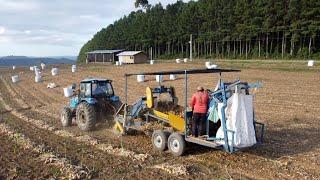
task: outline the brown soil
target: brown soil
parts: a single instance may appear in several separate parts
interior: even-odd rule
[[[37,145],[44,146],[46,150],[62,158],[67,158],[72,165],[85,167],[91,178],[128,178],[133,177],[137,179],[156,178],[156,179],[187,178],[258,179],[319,179],[320,153],[319,140],[320,136],[319,125],[320,116],[319,107],[320,72],[318,67],[309,70],[304,68],[305,64],[298,63],[287,67],[288,63],[271,62],[267,64],[230,63],[218,62],[219,66],[237,67],[242,68],[242,72],[222,75],[225,81],[232,81],[239,77],[243,80],[249,82],[261,81],[264,87],[255,94],[255,109],[257,118],[267,126],[264,144],[232,155],[222,151],[189,144],[186,155],[176,158],[167,152],[158,152],[153,149],[149,136],[141,135],[117,137],[106,124],[99,124],[94,132],[82,132],[75,126],[67,128],[62,128],[59,121],[59,110],[68,103],[69,99],[63,97],[62,88],[73,83],[77,83],[86,77],[98,77],[112,79],[116,94],[124,100],[124,73],[150,71],[186,69],[203,67],[203,63],[196,62],[192,64],[172,64],[168,63],[152,65],[131,65],[118,67],[114,66],[95,65],[78,66],[78,72],[72,75],[70,66],[60,66],[60,73],[57,77],[50,76],[50,69],[43,71],[44,83],[34,84],[34,73],[25,68],[19,68],[14,72],[8,69],[1,69],[2,78],[0,84],[1,99],[13,109],[27,117],[40,121],[59,130],[67,131],[78,137],[87,136],[95,139],[100,144],[109,144],[116,148],[120,148],[137,153],[148,154],[149,158],[144,161],[138,161],[134,159],[111,154],[101,150],[97,146],[77,141],[73,138],[59,136],[55,132],[39,128],[30,122],[12,115],[2,105],[0,117],[4,117],[6,125],[30,138]],[[0,176],[7,178],[13,169],[17,169],[16,178],[47,178],[55,176],[50,165],[42,165],[37,158],[39,154],[24,149],[18,155],[9,151],[15,145],[9,138],[1,134],[0,139],[1,162],[9,162],[5,164],[0,163]],[[158,85],[152,77],[146,77],[146,83],[136,83],[136,77],[129,77],[129,103],[133,103],[137,98],[144,95],[146,86],[154,87]],[[210,89],[214,88],[218,79],[218,75],[198,75],[189,77],[188,99],[196,87],[200,85]],[[165,78],[163,85],[175,87],[180,105],[184,105],[184,81],[181,77],[173,82]],[[21,80],[18,84],[12,84],[9,76],[20,72]],[[54,82],[60,86],[52,90],[45,88],[49,82]],[[29,173],[18,169],[33,169]],[[10,159],[15,159],[18,163],[10,163]],[[65,176],[62,172],[61,176]]]

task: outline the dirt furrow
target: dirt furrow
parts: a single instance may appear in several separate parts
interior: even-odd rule
[[[107,152],[113,155],[118,155],[132,158],[137,160],[141,160],[144,161],[149,156],[146,154],[137,154],[132,151],[127,150],[120,148],[114,148],[112,145],[108,144],[99,144],[97,140],[87,135],[79,136],[73,134],[73,133],[63,130],[59,130],[54,126],[52,126],[43,121],[31,118],[34,116],[27,116],[23,113],[21,113],[10,107],[2,97],[1,92],[0,94],[0,100],[4,105],[6,110],[10,111],[11,113],[12,114],[18,118],[22,119],[27,122],[32,124],[41,129],[51,131],[57,135],[60,136],[71,138],[80,142],[89,144],[90,145],[95,145],[102,150]]]
[[[4,78],[1,78],[1,79],[7,90],[11,96],[12,99],[17,102],[21,102],[18,104],[21,105],[24,107],[31,107],[33,111],[35,111],[43,115],[45,115],[53,118],[57,118],[57,114],[54,114],[44,109],[52,108],[46,104],[42,102],[36,98],[32,95],[24,91],[26,90],[24,89],[18,89],[19,92],[24,92],[24,93],[17,93],[17,91],[10,85],[8,83]],[[15,88],[19,87],[21,87],[17,84],[16,84]]]
[[[93,140],[88,137],[82,137],[80,143],[70,134],[61,135],[67,132],[59,131],[52,131],[45,129],[39,128],[32,123],[16,117],[7,115],[4,118],[5,123],[12,129],[30,139],[39,146],[51,152],[55,152],[58,157],[65,158],[74,165],[83,167],[83,163],[88,168],[85,168],[90,176],[97,177],[134,177],[139,178],[143,177],[143,174],[148,174],[148,176],[160,177],[167,177],[181,175],[185,176],[190,174],[187,168],[192,165],[178,164],[176,162],[174,167],[180,167],[180,170],[169,172],[166,170],[159,171],[158,164],[162,163],[153,159],[141,161],[141,159],[135,159],[129,158],[133,156],[130,152],[123,149],[118,149],[117,151],[111,146],[107,146],[104,144],[97,144],[93,143]],[[48,156],[49,160],[51,160],[52,156]],[[88,141],[91,143],[85,142],[83,141]],[[23,126],[19,125],[23,123]],[[182,172],[184,170],[187,172]]]
[[[28,149],[32,151],[37,154],[36,158],[43,162],[40,164],[43,164],[47,166],[55,166],[55,170],[56,168],[59,172],[57,173],[60,174],[60,170],[65,175],[63,176],[68,178],[69,179],[74,179],[89,178],[91,177],[90,173],[86,167],[82,164],[81,166],[72,164],[70,164],[70,161],[65,158],[58,157],[61,156],[56,153],[57,152],[53,152],[42,146],[34,142],[27,137],[23,134],[11,129],[8,125],[4,124],[0,124],[0,134],[4,134],[12,139],[14,139],[17,144],[21,146],[22,146],[23,149]],[[14,149],[14,151],[18,151],[18,149]],[[30,158],[29,160],[35,160]]]

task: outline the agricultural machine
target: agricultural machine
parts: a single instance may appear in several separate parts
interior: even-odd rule
[[[88,78],[81,81],[79,87],[80,87],[78,92],[75,96],[71,98],[69,106],[63,108],[61,112],[61,118],[62,126],[65,127],[72,125],[72,119],[75,118],[78,126],[81,130],[85,131],[89,131],[93,129],[96,122],[102,121],[107,115],[112,114],[110,111],[114,111],[113,115],[119,107],[120,103],[119,97],[114,94],[114,92],[111,80],[103,79],[92,78]]]
[[[222,73],[235,72],[239,72],[239,70],[223,69],[193,69],[191,70],[171,71],[125,74],[125,102],[118,110],[115,116],[115,129],[124,134],[128,133],[132,129],[138,129],[150,123],[159,122],[163,127],[153,130],[152,137],[152,144],[156,150],[163,151],[168,148],[171,153],[175,156],[181,156],[185,151],[187,144],[197,144],[213,148],[225,150],[230,153],[262,143],[264,131],[264,124],[255,121],[252,103],[246,103],[254,98],[250,93],[250,89],[262,87],[260,83],[250,84],[239,80],[229,83],[222,82]],[[191,133],[192,110],[188,105],[188,76],[195,74],[208,74],[217,73],[221,76],[215,89],[208,89],[207,92],[209,95],[209,108],[216,108],[216,121],[209,120],[209,114],[205,123],[205,132],[203,136],[199,137],[194,137]],[[142,74],[145,75],[184,75],[184,106],[179,106],[183,109],[181,114],[174,113],[176,108],[164,111],[156,107],[159,101],[158,97],[162,94],[168,94],[174,108],[177,103],[177,99],[174,88],[167,88],[160,85],[156,88],[146,88],[146,95],[142,97],[132,105],[128,105],[128,77]],[[230,107],[233,100],[233,111]],[[237,105],[241,108],[236,109]]]

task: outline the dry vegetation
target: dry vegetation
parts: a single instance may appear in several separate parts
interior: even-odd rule
[[[86,133],[79,131],[77,127],[62,128],[59,121],[59,110],[70,101],[63,96],[62,88],[88,77],[99,77],[112,79],[116,94],[124,100],[124,73],[135,72],[197,68],[203,67],[203,63],[197,62],[190,64],[176,64],[164,63],[153,65],[130,65],[121,67],[100,65],[80,66],[75,74],[71,74],[71,66],[60,65],[60,74],[55,77],[51,76],[49,68],[43,72],[44,83],[34,83],[34,73],[25,68],[9,69],[0,69],[1,76],[0,81],[0,146],[0,178],[57,178],[61,177],[74,178],[99,178],[103,177],[126,178],[132,177],[137,178],[195,178],[248,179],[252,178],[257,179],[320,179],[320,147],[319,143],[320,97],[320,70],[318,66],[308,70],[305,63],[288,61],[284,62],[270,61],[219,61],[218,64],[223,67],[241,68],[242,72],[238,73],[223,74],[223,80],[231,81],[238,77],[247,82],[261,81],[264,87],[256,93],[255,102],[256,117],[267,126],[264,145],[233,154],[194,145],[190,145],[185,156],[177,158],[173,157],[167,152],[163,153],[154,151],[149,137],[142,135],[118,137],[104,124],[100,124],[96,131]],[[155,77],[147,77],[146,83],[136,83],[136,77],[131,77],[129,83],[129,103],[133,102],[145,93],[145,87],[159,85],[155,81]],[[197,75],[190,77],[189,95],[199,85],[209,88],[214,88],[218,79],[218,75]],[[183,90],[184,82],[181,76],[177,81],[169,81],[167,76],[163,85],[174,86],[179,99],[179,103],[183,105]],[[10,78],[12,74],[20,74],[21,82],[12,85]],[[54,82],[60,86],[52,90],[45,88],[49,82]]]

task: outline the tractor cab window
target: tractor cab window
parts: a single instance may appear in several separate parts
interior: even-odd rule
[[[90,97],[91,95],[91,88],[90,83],[81,83],[80,86],[80,96],[83,97]]]
[[[113,90],[112,85],[108,82],[96,82],[98,83],[93,83],[92,86],[92,92],[93,96],[109,96],[113,95]]]

